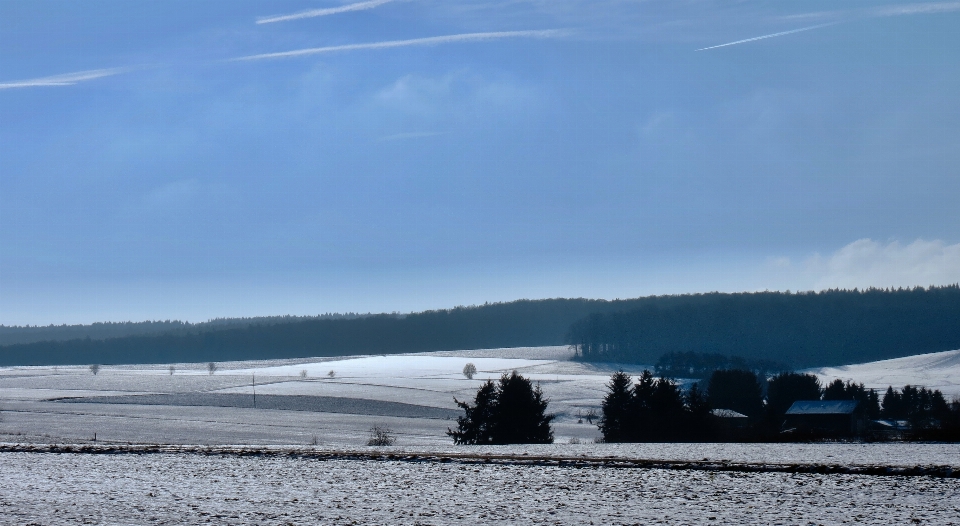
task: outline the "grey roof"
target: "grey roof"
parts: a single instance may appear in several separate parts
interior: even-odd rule
[[[747,416],[738,412],[728,409],[714,409],[710,411],[712,415],[722,418],[748,418]]]
[[[833,400],[829,401],[796,401],[785,414],[790,415],[812,415],[835,414],[852,414],[858,405],[858,401],[846,400]]]

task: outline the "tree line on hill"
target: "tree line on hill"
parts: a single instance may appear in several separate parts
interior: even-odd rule
[[[685,391],[674,381],[662,376],[657,378],[647,369],[635,381],[622,371],[613,374],[602,402],[602,411],[598,426],[606,442],[771,441],[823,438],[827,435],[784,433],[785,415],[796,401],[858,401],[853,417],[868,420],[885,419],[908,422],[907,432],[899,438],[960,440],[960,402],[947,403],[940,391],[907,385],[899,391],[890,386],[881,400],[878,393],[859,384],[836,380],[823,388],[815,375],[783,371],[764,382],[751,370],[725,369],[713,371],[704,390],[697,382]],[[867,433],[861,436],[879,438],[879,434]]]
[[[679,296],[666,301],[645,304],[635,309],[616,312],[595,313],[575,323],[568,333],[568,343],[575,347],[578,358],[587,361],[638,363],[654,363],[662,355],[692,351],[709,355],[738,355],[750,360],[776,359],[796,368],[848,364],[960,348],[960,286],[887,290],[873,289],[862,291],[832,290],[814,293],[787,293],[773,292]]]
[[[382,314],[348,318],[316,318],[303,320],[269,321],[234,327],[227,326],[101,339],[88,338],[0,346],[0,365],[43,365],[199,362],[374,354],[389,354],[430,351],[551,345],[563,345],[565,334],[572,323],[590,313],[621,309],[647,299],[615,301],[576,299],[531,300],[423,312],[403,315]]]
[[[823,366],[862,362],[960,348],[960,286],[902,290],[832,291],[796,294],[773,292],[733,294],[718,293],[651,297],[615,301],[576,299],[525,300],[400,315],[392,314],[309,317],[275,317],[213,321],[202,324],[171,322],[35,328],[0,327],[0,343],[20,337],[21,343],[0,345],[0,366],[197,362],[289,358],[571,344],[581,360],[651,364],[663,357],[657,369],[670,376],[704,376],[717,367],[750,369],[764,374],[790,367]],[[62,339],[73,334],[85,334],[82,338]],[[48,341],[25,341],[42,336]],[[118,336],[126,331],[143,333]],[[743,358],[723,358],[732,354]]]
[[[85,325],[79,324],[9,326],[0,324],[0,346],[6,345],[53,341],[81,340],[85,339],[98,340],[131,336],[184,334],[244,327],[254,325],[293,323],[315,319],[356,319],[371,314],[348,313],[327,313],[314,316],[299,316],[289,315],[231,318],[217,318],[202,322],[194,323],[177,320],[164,320],[132,322],[97,322]]]

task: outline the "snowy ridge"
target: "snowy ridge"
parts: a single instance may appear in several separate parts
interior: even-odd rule
[[[906,385],[921,386],[942,391],[947,399],[960,396],[960,350],[954,350],[879,361],[835,367],[814,368],[804,371],[817,375],[823,384],[838,378],[864,384],[868,388],[884,390],[889,386],[899,389]]]

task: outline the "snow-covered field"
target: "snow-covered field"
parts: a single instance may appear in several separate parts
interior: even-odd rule
[[[104,366],[96,376],[86,367],[17,367],[0,369],[0,442],[83,442],[97,438],[97,442],[197,444],[309,444],[350,447],[363,445],[374,424],[392,428],[400,445],[435,447],[449,445],[445,430],[454,425],[458,410],[453,398],[470,401],[481,383],[515,369],[540,384],[550,401],[549,411],[556,413],[555,432],[558,443],[574,441],[590,443],[600,435],[596,427],[577,416],[599,411],[607,380],[618,364],[587,364],[570,361],[569,347],[549,347],[455,351],[401,355],[221,363],[211,376],[205,364],[178,364],[170,365]],[[949,398],[960,394],[960,350],[814,371],[825,382],[838,378],[853,380],[880,389],[911,384],[941,389]],[[476,365],[478,372],[472,380],[461,374],[468,361]],[[643,366],[625,366],[635,376]]]
[[[391,428],[398,443],[384,452],[397,455],[505,455],[519,458],[642,459],[670,462],[777,464],[799,472],[815,465],[886,467],[944,466],[960,472],[960,447],[943,444],[594,444],[599,430],[576,416],[598,408],[614,365],[569,362],[570,352],[565,346],[346,358],[220,363],[214,375],[201,364],[135,366],[104,366],[96,376],[86,367],[28,367],[0,369],[0,444],[233,444],[318,452],[364,450],[371,426]],[[0,451],[4,484],[0,485],[0,524],[355,524],[542,523],[546,524],[733,523],[838,524],[849,522],[873,524],[960,524],[960,479],[948,478],[795,473],[739,473],[722,470],[592,467],[329,459],[306,456],[175,453],[132,454],[33,453]],[[453,399],[471,400],[481,382],[515,370],[539,382],[558,416],[554,426],[557,444],[486,447],[455,446],[445,434],[459,413]],[[837,377],[865,382],[869,386],[921,384],[957,393],[959,351],[818,371],[827,381]],[[460,373],[467,362],[475,363],[479,373],[471,380]],[[635,375],[644,367],[628,366],[626,371]]]
[[[0,493],[0,523],[5,524],[457,524],[851,524],[960,524],[960,479],[771,473],[743,473],[490,464],[424,463],[393,461],[322,460],[287,457],[252,457],[161,454],[147,455],[111,455],[4,453],[3,489]]]
[[[98,442],[200,444],[317,444],[354,447],[364,444],[373,425],[386,426],[395,432],[399,444],[433,446],[450,443],[445,433],[460,412],[453,399],[471,400],[482,382],[515,370],[540,383],[551,402],[548,410],[558,414],[555,428],[558,441],[580,440],[589,443],[599,435],[596,426],[578,422],[577,414],[597,410],[614,364],[590,365],[568,361],[572,352],[566,347],[541,347],[383,356],[221,363],[211,376],[205,364],[178,364],[170,365],[103,366],[96,376],[86,367],[20,367],[0,369],[0,442],[84,442],[96,437]],[[472,380],[463,376],[462,370],[469,361],[479,370]]]

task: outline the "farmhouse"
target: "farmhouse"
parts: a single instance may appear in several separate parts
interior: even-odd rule
[[[821,434],[835,436],[847,436],[858,435],[863,431],[864,425],[863,420],[856,410],[859,402],[850,400],[838,400],[818,401],[796,401],[785,414],[784,430],[794,430],[801,432]]]

